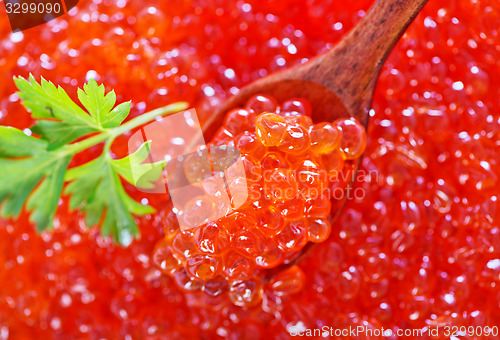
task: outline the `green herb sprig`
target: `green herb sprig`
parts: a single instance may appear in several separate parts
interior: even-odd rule
[[[121,180],[136,185],[134,178],[141,177],[141,188],[150,188],[161,174],[163,162],[148,164],[144,162],[149,154],[151,141],[146,141],[136,152],[122,159],[113,159],[110,150],[112,143],[119,135],[152,121],[158,117],[178,112],[187,108],[187,103],[181,102],[151,111],[121,124],[130,115],[131,103],[127,102],[116,105],[115,91],[105,92],[105,87],[92,79],[78,91],[78,98],[83,108],[73,101],[63,89],[43,79],[39,84],[31,74],[28,81],[21,77],[13,78],[24,106],[29,110],[36,123],[30,130],[40,138],[29,136],[22,131],[8,126],[0,126],[0,213],[2,217],[18,217],[24,206],[31,212],[30,221],[35,224],[38,232],[52,227],[53,219],[64,188],[64,193],[70,196],[70,209],[79,209],[85,213],[86,222],[89,227],[99,224],[102,219],[101,232],[126,246],[138,234],[138,228],[132,215],[142,215],[154,213],[153,207],[134,201],[125,190]],[[75,155],[104,142],[102,154],[94,160],[74,168],[68,169],[69,164]]]

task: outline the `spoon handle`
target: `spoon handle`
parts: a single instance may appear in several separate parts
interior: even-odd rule
[[[308,78],[314,79],[335,92],[344,103],[353,113],[362,114],[359,110],[369,108],[373,91],[379,71],[391,49],[411,22],[428,0],[378,0],[359,24],[333,49],[317,58],[306,72]],[[369,112],[365,112],[366,117]]]

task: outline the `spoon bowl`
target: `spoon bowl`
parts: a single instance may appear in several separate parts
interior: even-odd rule
[[[314,122],[330,122],[342,117],[351,116],[348,109],[340,98],[330,89],[317,82],[300,79],[280,79],[273,74],[272,79],[262,78],[253,82],[251,86],[246,86],[235,96],[231,97],[217,113],[209,118],[209,119],[204,125],[203,129],[206,140],[210,140],[220,126],[226,113],[233,108],[244,107],[247,101],[253,96],[259,94],[269,95],[279,102],[283,102],[292,98],[303,98],[308,100],[312,108]]]

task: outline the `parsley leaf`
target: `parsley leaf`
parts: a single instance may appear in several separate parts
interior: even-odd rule
[[[104,235],[109,235],[124,245],[129,244],[138,231],[133,215],[144,215],[154,212],[153,208],[133,200],[125,190],[122,181],[144,188],[151,188],[163,171],[164,162],[146,163],[152,141],[147,141],[135,152],[121,159],[113,159],[110,152],[111,145],[116,137],[153,120],[159,116],[164,116],[186,109],[188,104],[182,102],[170,105],[139,116],[121,125],[130,113],[131,103],[127,102],[117,105],[114,91],[106,93],[104,85],[99,85],[92,79],[78,91],[78,99],[86,111],[71,99],[64,90],[43,79],[38,84],[31,74],[29,80],[19,77],[14,79],[24,106],[29,109],[36,122],[31,130],[41,138],[26,135],[22,130],[0,125],[0,215],[4,217],[18,217],[24,207],[31,212],[30,219],[40,231],[50,228],[63,190],[70,196],[70,209],[79,209],[86,214],[86,222],[89,227],[102,223],[101,230]],[[72,169],[68,169],[70,162],[76,154],[101,143],[105,143],[102,154],[94,160]]]
[[[153,163],[144,163],[150,152],[151,141],[147,141],[141,145],[141,147],[134,153],[120,160],[113,160],[112,164],[115,171],[129,183],[136,183],[136,185],[144,189],[152,189],[155,185],[155,181],[159,178],[166,163],[165,161]]]
[[[4,142],[0,151],[0,166],[2,173],[0,180],[0,202],[7,199],[1,210],[2,216],[18,216],[30,192],[34,191],[28,203],[28,208],[34,210],[30,220],[36,223],[39,230],[45,229],[52,219],[59,200],[63,182],[63,176],[70,159],[67,155],[51,153],[44,150],[48,144],[44,141],[27,136],[21,131],[13,128],[0,126],[0,141]],[[44,178],[43,184],[34,190],[36,185]],[[35,201],[39,196],[43,196],[43,200]],[[13,159],[3,158],[4,156],[17,157]],[[17,147],[11,148],[14,144]]]
[[[90,127],[79,125],[73,125],[65,122],[45,120],[40,120],[31,129],[32,132],[41,136],[50,142],[47,149],[51,150],[56,149],[81,137],[96,131],[96,130]]]
[[[22,77],[14,78],[14,81],[19,90],[18,95],[23,101],[23,105],[31,111],[33,118],[47,120],[41,121],[34,127],[34,132],[41,135],[45,139],[53,143],[50,147],[52,149],[57,148],[67,143],[75,140],[91,132],[96,132],[102,130],[97,121],[76,104],[61,87],[58,87],[42,78],[39,85],[31,74],[28,81]]]
[[[125,191],[116,171],[113,165],[116,161],[110,158],[108,154],[102,154],[100,157],[84,165],[69,170],[66,175],[66,180],[71,182],[66,189],[66,193],[71,195],[70,206],[74,209],[81,205],[83,211],[87,212],[86,221],[88,225],[94,225],[99,222],[104,211],[106,210],[106,215],[102,227],[102,233],[105,235],[111,234],[114,238],[124,245],[130,243],[133,235],[138,235],[138,230],[131,213],[138,215],[143,215],[154,212],[153,208],[138,203],[130,198]]]
[[[105,94],[105,88],[103,84],[99,86],[95,80],[91,79],[88,84],[83,85],[84,90],[78,89],[78,97],[80,101],[94,119],[97,124],[103,128],[113,128],[119,126],[128,115],[131,106],[130,102],[125,102],[114,108],[116,101],[116,96],[114,91],[111,91],[107,94]]]

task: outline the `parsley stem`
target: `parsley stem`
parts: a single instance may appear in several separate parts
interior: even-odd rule
[[[64,146],[61,151],[63,154],[75,154],[83,151],[91,147],[106,141],[106,148],[109,149],[114,139],[120,135],[126,132],[152,121],[158,117],[164,117],[178,112],[188,108],[188,103],[184,102],[180,102],[156,109],[141,115],[116,128],[106,131],[100,133],[76,143]]]
[[[112,130],[112,136],[115,137],[142,125],[143,125],[152,121],[158,117],[164,117],[178,112],[184,110],[188,108],[188,103],[184,102],[179,102],[170,105],[153,110],[147,113],[141,115],[118,127]]]
[[[75,154],[83,151],[91,147],[101,143],[107,140],[112,137],[111,131],[105,131],[91,137],[85,139],[79,142],[64,146],[61,150],[62,153],[67,154]]]

